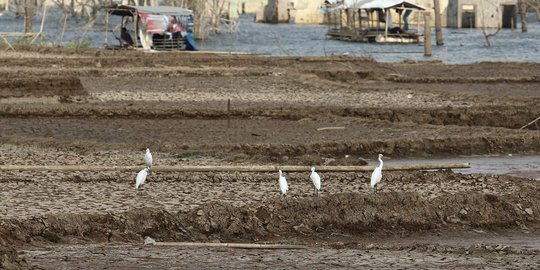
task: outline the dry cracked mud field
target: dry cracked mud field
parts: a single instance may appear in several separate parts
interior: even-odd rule
[[[377,165],[376,154],[383,153],[386,161],[403,158],[458,157],[500,155],[538,155],[540,151],[540,132],[537,125],[523,126],[540,115],[540,63],[481,63],[466,65],[447,65],[436,62],[383,64],[355,57],[271,57],[247,55],[195,53],[147,53],[128,51],[79,50],[18,46],[16,51],[2,51],[0,57],[0,165],[144,166],[144,148],[151,148],[156,165]],[[540,265],[540,183],[531,178],[486,174],[463,174],[456,170],[412,171],[384,171],[379,193],[374,194],[369,187],[370,172],[321,172],[323,185],[321,197],[313,197],[307,172],[285,172],[291,191],[284,197],[279,195],[276,172],[153,172],[141,193],[134,190],[135,171],[42,171],[4,170],[0,179],[0,267],[11,269],[105,269],[297,268],[304,269],[353,268],[439,268],[447,269],[498,268],[538,269]],[[147,235],[159,241],[276,243],[302,245],[305,249],[273,250],[210,248],[169,248],[142,245]]]

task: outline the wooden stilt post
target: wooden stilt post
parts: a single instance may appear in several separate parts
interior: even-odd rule
[[[389,22],[391,19],[390,9],[385,9],[385,43],[388,39],[389,27]]]
[[[424,55],[426,56],[430,56],[432,55],[431,44],[431,25],[430,27],[431,22],[430,18],[430,14],[429,12],[425,12],[424,15],[424,21],[425,19],[424,26]]]
[[[435,22],[436,42],[436,46],[440,46],[444,44],[443,39],[441,22],[440,3],[440,1],[438,0],[434,0],[434,4]]]

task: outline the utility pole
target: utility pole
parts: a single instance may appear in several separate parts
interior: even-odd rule
[[[439,46],[440,46],[444,44],[443,39],[441,23],[440,0],[433,0],[434,2],[435,23],[436,41],[436,45]]]

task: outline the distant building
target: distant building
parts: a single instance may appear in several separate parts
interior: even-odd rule
[[[9,0],[0,0],[0,11],[8,10],[9,6]]]
[[[267,4],[269,0],[229,0],[229,14],[230,18],[237,18],[239,14],[255,14],[260,11],[262,11]]]
[[[517,0],[449,0],[447,7],[447,27],[454,28],[515,28],[517,19]]]
[[[312,24],[320,24],[324,22],[324,12],[319,8],[323,1],[319,0],[268,0],[267,5],[257,13],[257,22],[280,23]]]

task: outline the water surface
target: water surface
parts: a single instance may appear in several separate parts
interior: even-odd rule
[[[238,21],[238,30],[234,32],[227,32],[227,27],[223,26],[223,33],[212,35],[207,39],[198,41],[200,50],[253,53],[276,56],[316,56],[343,55],[371,57],[378,61],[385,62],[400,62],[404,60],[423,61],[439,60],[448,63],[468,63],[486,61],[515,61],[540,62],[540,25],[535,16],[529,16],[528,33],[523,33],[519,30],[504,29],[491,39],[492,46],[487,47],[481,29],[443,29],[445,46],[433,46],[433,57],[423,57],[423,46],[416,44],[400,44],[388,45],[345,42],[325,39],[325,34],[329,26],[324,25],[266,24],[253,23],[253,15],[242,15]],[[62,36],[64,22],[62,13],[54,10],[49,10],[45,26],[45,42],[51,44],[62,44],[66,46],[82,43],[87,43],[93,47],[102,48],[105,40],[104,25],[99,23],[90,28],[83,27],[83,23],[70,19]],[[18,18],[10,13],[5,13],[0,19],[0,32],[23,31],[23,17]],[[41,19],[40,15],[34,18],[34,32],[38,32],[40,27]],[[115,38],[111,35],[107,41],[116,44]],[[111,25],[114,25],[116,18],[111,17]]]

